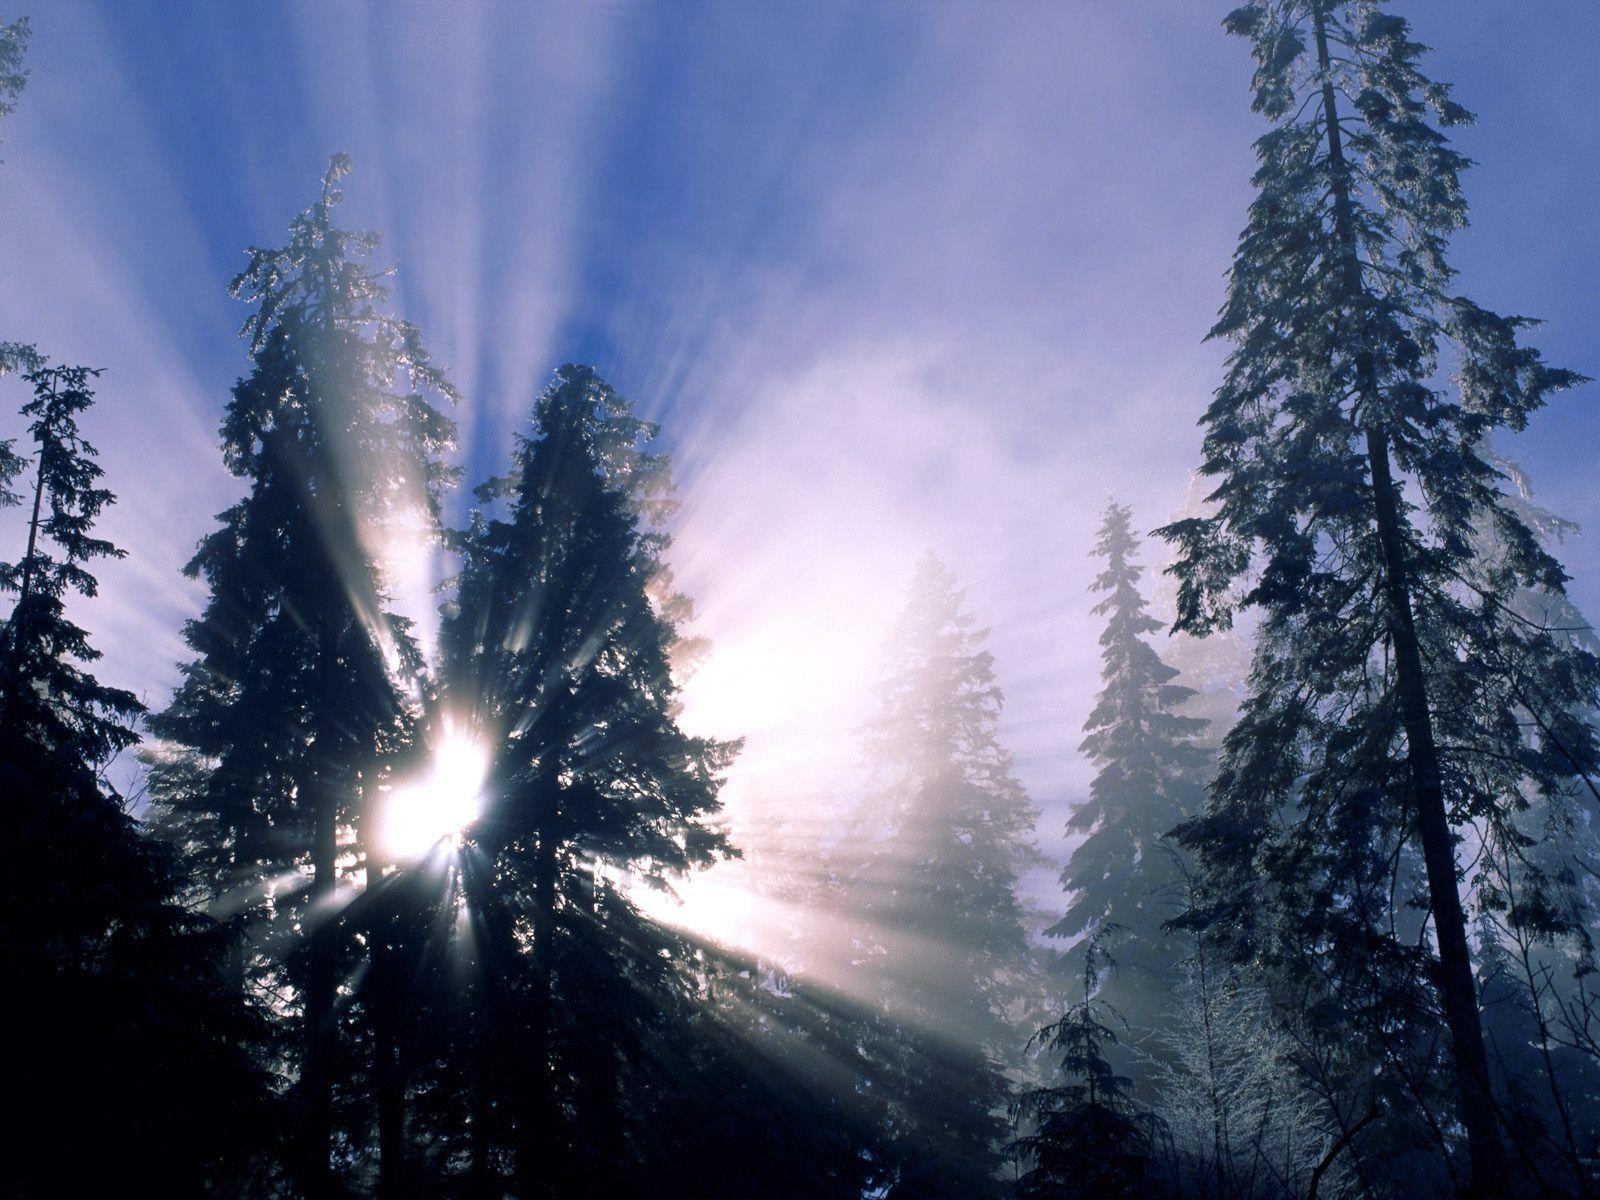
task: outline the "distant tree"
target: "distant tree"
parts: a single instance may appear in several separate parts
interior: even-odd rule
[[[1080,954],[1082,999],[1070,1005],[1059,1019],[1041,1029],[1034,1040],[1059,1061],[1060,1082],[1033,1089],[1020,1096],[1016,1110],[1030,1129],[1009,1146],[1022,1168],[1016,1183],[1016,1196],[1032,1200],[1145,1200],[1154,1182],[1154,1151],[1158,1122],[1131,1101],[1131,1081],[1114,1070],[1106,1053],[1118,1040],[1110,1023],[1121,1018],[1099,995],[1102,976],[1110,965],[1095,933]]]
[[[1103,687],[1086,723],[1081,750],[1099,768],[1086,801],[1072,809],[1067,834],[1082,836],[1061,876],[1069,898],[1065,916],[1047,932],[1056,937],[1079,939],[1066,956],[1077,974],[1084,955],[1095,952],[1100,930],[1117,927],[1119,970],[1104,985],[1105,995],[1139,1037],[1160,1028],[1182,974],[1183,944],[1163,928],[1185,908],[1186,872],[1166,834],[1200,811],[1204,798],[1210,756],[1197,744],[1207,722],[1180,713],[1194,691],[1175,682],[1178,672],[1165,664],[1147,638],[1161,627],[1149,614],[1139,587],[1142,574],[1129,509],[1112,501],[1106,509],[1094,553],[1106,562],[1092,588],[1105,596],[1092,611],[1108,621],[1101,637]]]
[[[730,851],[715,825],[721,776],[737,745],[686,735],[676,723],[677,689],[670,663],[677,630],[652,603],[667,542],[658,525],[671,506],[667,462],[648,448],[655,431],[588,367],[565,366],[534,404],[533,435],[519,442],[512,474],[479,493],[506,503],[504,517],[477,516],[460,541],[462,562],[454,602],[441,633],[444,713],[492,750],[488,802],[464,849],[463,879],[485,972],[479,1036],[483,1039],[472,1157],[480,1191],[501,1187],[495,1162],[510,1157],[515,1191],[522,1197],[639,1193],[656,1169],[639,1157],[641,1139],[673,1093],[655,1059],[690,986],[682,941],[638,912],[625,887],[659,886]]]
[[[108,762],[137,739],[132,727],[143,708],[130,692],[100,683],[89,667],[100,655],[67,612],[68,600],[97,595],[94,561],[124,554],[92,529],[113,498],[77,421],[93,401],[92,382],[99,371],[56,365],[29,373],[34,398],[23,407],[32,447],[25,553],[16,562],[0,563],[0,592],[15,598],[0,631],[0,790],[7,861],[0,878],[0,936],[7,954],[6,1023],[14,1041],[7,1072],[13,1104],[7,1190],[17,1196],[91,1195],[155,1188],[174,1195],[236,1193],[265,1137],[266,1089],[247,1055],[258,1033],[225,973],[230,938],[222,928],[178,902],[184,884],[171,848],[144,836],[105,777]],[[63,1139],[81,1130],[93,1143],[71,1149]]]
[[[1254,106],[1273,126],[1257,143],[1256,197],[1233,263],[1228,299],[1212,335],[1234,341],[1226,377],[1205,417],[1205,474],[1217,481],[1212,514],[1180,520],[1161,531],[1178,546],[1178,628],[1195,633],[1226,627],[1239,606],[1256,606],[1262,619],[1249,700],[1228,740],[1207,811],[1180,839],[1200,857],[1208,887],[1194,924],[1280,972],[1297,1007],[1320,1015],[1327,1037],[1356,1053],[1349,1080],[1393,1092],[1393,1111],[1417,1114],[1419,1134],[1450,1150],[1460,1127],[1468,1143],[1458,1171],[1477,1195],[1503,1195],[1507,1178],[1460,891],[1457,833],[1507,823],[1533,791],[1595,769],[1595,736],[1574,711],[1592,704],[1600,674],[1594,656],[1522,620],[1474,576],[1473,529],[1492,526],[1505,545],[1496,578],[1560,592],[1564,574],[1508,504],[1482,444],[1494,428],[1520,429],[1550,393],[1578,382],[1518,343],[1527,319],[1498,317],[1452,292],[1446,239],[1467,220],[1458,178],[1465,161],[1438,131],[1470,116],[1416,66],[1421,48],[1402,19],[1356,0],[1258,0],[1231,13],[1226,28],[1250,40],[1255,54]],[[1453,1076],[1433,1069],[1438,1012],[1453,1053]],[[1451,1097],[1453,1114],[1431,1117],[1426,1094],[1437,1085]],[[1447,344],[1456,359],[1453,387],[1438,380],[1439,352]]]
[[[843,862],[841,903],[851,918],[857,992],[878,1004],[883,1026],[871,1042],[870,1085],[885,1098],[896,1177],[886,1194],[897,1197],[979,1196],[995,1194],[1010,1084],[1005,1071],[1017,1065],[1038,977],[1016,890],[1020,872],[1038,861],[1030,838],[1036,812],[1014,774],[996,731],[1002,699],[989,653],[951,573],[929,553],[916,567],[908,601],[891,637],[878,712],[866,729],[871,785],[854,838],[856,860]]]
[[[333,158],[315,204],[294,220],[284,249],[254,249],[231,293],[257,307],[242,329],[252,356],[252,371],[236,384],[222,427],[224,461],[249,492],[224,512],[186,569],[210,588],[206,608],[183,635],[193,653],[170,705],[151,724],[168,745],[151,765],[151,788],[167,828],[182,841],[215,905],[244,915],[252,926],[247,982],[262,1006],[299,1025],[299,1048],[286,1062],[301,1108],[300,1187],[313,1198],[331,1192],[340,1017],[336,1004],[341,961],[358,949],[341,933],[339,887],[379,873],[362,826],[391,760],[409,745],[415,713],[408,698],[421,663],[404,621],[388,613],[378,552],[387,537],[428,537],[447,473],[438,458],[453,436],[453,426],[433,405],[455,395],[410,324],[385,312],[385,273],[368,264],[378,235],[341,230],[332,220],[349,159]],[[385,1146],[391,1179],[400,1147]]]

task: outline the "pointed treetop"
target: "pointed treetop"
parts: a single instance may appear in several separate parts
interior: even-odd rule
[[[99,585],[87,566],[97,558],[123,558],[123,550],[91,533],[97,518],[116,497],[98,483],[102,475],[94,448],[80,433],[77,417],[94,402],[90,382],[101,372],[89,368],[61,365],[29,372],[35,395],[23,408],[35,449],[31,508],[25,552],[16,563],[0,563],[0,590],[18,598],[3,629],[4,645],[0,665],[0,717],[7,738],[23,737],[44,753],[68,753],[100,765],[136,739],[128,725],[143,709],[132,693],[102,685],[81,666],[100,658],[84,630],[66,616],[66,600],[73,594],[93,598]]]

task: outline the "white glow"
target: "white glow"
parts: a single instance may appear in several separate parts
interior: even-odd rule
[[[490,762],[486,748],[467,738],[449,733],[435,751],[431,768],[423,779],[393,788],[386,798],[380,819],[379,850],[388,858],[410,862],[425,857],[441,840],[452,839],[480,816],[483,788]]]

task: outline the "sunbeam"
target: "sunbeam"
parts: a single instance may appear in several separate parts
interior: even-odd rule
[[[19,1107],[6,1183],[21,1198],[133,1194],[348,1199],[973,1200],[1599,1195],[1600,639],[1593,458],[1600,408],[1567,401],[1596,375],[1600,256],[1587,163],[1600,162],[1593,0],[1435,10],[1417,0],[753,5],[732,0],[303,0],[180,8],[140,0],[13,1],[0,15],[0,812],[10,853],[0,884]]]

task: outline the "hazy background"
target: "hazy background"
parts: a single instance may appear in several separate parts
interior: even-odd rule
[[[1226,4],[1158,3],[183,4],[55,0],[0,12],[33,18],[29,84],[0,141],[0,334],[108,370],[88,425],[121,500],[105,527],[132,555],[102,572],[106,597],[88,610],[111,680],[163,701],[198,592],[178,570],[237,488],[221,469],[214,430],[245,357],[227,288],[248,244],[278,245],[337,149],[354,155],[342,221],[381,229],[400,272],[396,298],[468,397],[458,416],[469,482],[501,469],[534,392],[561,361],[589,361],[665,428],[683,496],[674,561],[716,651],[690,685],[689,719],[698,729],[751,739],[730,796],[777,789],[799,796],[847,792],[878,648],[918,552],[931,546],[956,570],[993,638],[1019,774],[1045,812],[1045,848],[1056,855],[1063,811],[1090,775],[1075,749],[1099,669],[1086,554],[1107,493],[1134,505],[1142,529],[1158,524],[1183,500],[1199,449],[1195,423],[1219,377],[1224,348],[1204,343],[1247,201],[1252,163],[1248,49],[1220,32]],[[1551,361],[1597,375],[1600,4],[1437,0],[1397,5],[1436,52],[1426,62],[1482,120],[1455,139],[1481,165],[1466,176],[1475,224],[1456,244],[1463,290],[1488,307],[1546,318],[1536,340]],[[1599,531],[1597,387],[1564,396],[1507,450],[1531,472],[1544,505]],[[1580,605],[1600,612],[1600,553],[1591,537],[1565,550]],[[19,431],[20,384],[0,383],[0,437]],[[428,606],[421,574],[403,588],[413,610]]]

